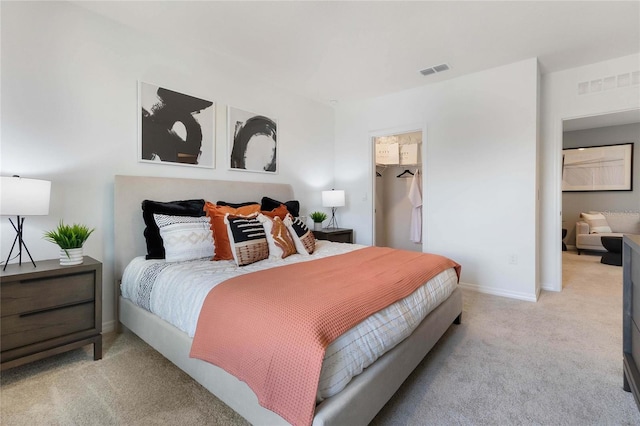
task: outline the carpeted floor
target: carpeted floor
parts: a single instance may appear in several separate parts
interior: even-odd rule
[[[622,390],[622,341],[621,322],[622,268],[599,264],[599,257],[563,252],[564,289],[561,293],[543,292],[538,304],[465,291],[463,324],[451,328],[373,421],[373,425],[440,425],[447,424],[482,425],[640,425],[640,415],[631,394]],[[0,390],[0,424],[5,425],[165,425],[244,425],[244,420],[133,334],[105,334],[104,359],[94,363],[89,347],[2,372]]]

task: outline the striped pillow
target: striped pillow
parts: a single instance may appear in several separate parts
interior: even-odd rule
[[[224,221],[227,225],[228,234],[233,258],[238,266],[243,266],[269,258],[269,249],[264,228],[261,222],[256,219],[257,214],[249,216],[234,216],[226,213]]]
[[[586,213],[581,213],[581,217],[588,223],[590,230],[588,231],[592,234],[611,233],[612,231],[605,217],[602,213],[596,213],[592,214]]]
[[[301,219],[297,217],[293,219],[291,215],[287,215],[283,221],[285,225],[288,229],[296,247],[297,252],[301,254],[312,254],[315,250],[315,238],[313,234]]]

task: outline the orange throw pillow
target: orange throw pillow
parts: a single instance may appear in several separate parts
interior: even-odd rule
[[[272,219],[276,217],[278,217],[283,220],[289,212],[287,208],[284,204],[281,204],[281,205],[274,209],[270,211],[261,211],[262,214]]]
[[[260,204],[254,204],[235,208],[227,206],[219,206],[210,202],[206,202],[204,208],[208,217],[210,218],[210,225],[213,235],[215,250],[213,260],[234,260],[233,254],[231,248],[227,230],[227,226],[224,221],[225,215],[228,213],[237,216],[246,216],[260,212]]]

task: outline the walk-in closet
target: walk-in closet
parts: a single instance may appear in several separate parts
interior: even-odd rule
[[[423,131],[413,131],[409,132],[373,137],[375,157],[375,245],[415,251],[422,251],[422,165],[421,156]]]

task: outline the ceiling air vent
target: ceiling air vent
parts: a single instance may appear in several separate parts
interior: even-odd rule
[[[433,74],[438,72],[442,72],[450,69],[450,66],[447,64],[440,64],[435,66],[434,66],[420,70],[420,73],[425,76]]]

